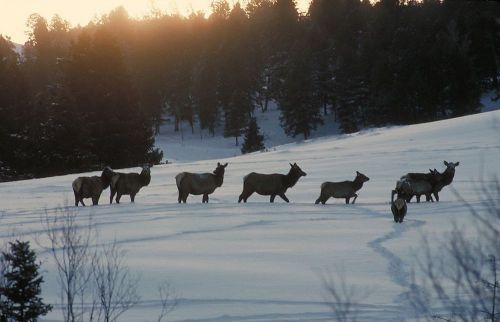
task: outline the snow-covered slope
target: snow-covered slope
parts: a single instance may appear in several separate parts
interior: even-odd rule
[[[225,139],[222,134],[223,130],[222,126],[217,127],[214,136],[210,135],[207,130],[200,130],[196,124],[193,131],[187,122],[181,122],[180,131],[175,132],[173,122],[170,120],[161,127],[161,131],[156,137],[156,146],[164,151],[164,161],[173,162],[190,162],[194,161],[236,156],[241,155],[240,147],[243,141],[243,137],[239,138],[240,146],[235,146],[235,139],[231,137]],[[302,137],[298,136],[294,138],[287,136],[280,125],[280,111],[274,102],[270,102],[268,111],[262,112],[257,108],[255,114],[260,128],[265,140],[265,145],[268,150],[272,150],[277,146],[289,143],[298,142],[302,142]],[[330,114],[324,117],[324,124],[318,126],[317,130],[311,132],[311,138],[319,138],[327,136],[335,135],[339,133],[338,123],[334,121],[334,116]],[[482,112],[488,112],[500,109],[500,100],[496,99],[497,95],[494,91],[484,92],[481,98],[481,108]]]
[[[243,137],[239,137],[239,146],[236,146],[235,137],[223,138],[223,129],[222,125],[218,127],[214,136],[210,135],[207,130],[202,130],[196,125],[193,131],[187,122],[182,122],[179,131],[175,133],[173,122],[170,120],[161,127],[160,133],[156,138],[155,145],[164,151],[164,160],[170,162],[186,162],[236,156],[241,155],[241,144],[243,141]],[[280,112],[275,103],[270,103],[268,111],[263,112],[258,109],[254,112],[261,132],[264,136],[265,144],[266,148],[272,149],[276,146],[288,143],[301,141],[301,137],[292,138],[286,135],[280,125]],[[315,138],[338,133],[338,126],[333,120],[333,115],[326,115],[324,125],[318,126],[318,129],[312,132],[312,137]]]
[[[360,319],[367,321],[402,321],[415,316],[400,297],[405,292],[414,263],[411,249],[417,246],[423,232],[442,233],[449,230],[454,220],[468,222],[468,212],[448,186],[440,193],[441,203],[410,203],[407,218],[402,225],[393,223],[389,207],[390,192],[401,175],[410,171],[426,171],[430,168],[444,169],[443,161],[460,161],[452,187],[473,204],[480,206],[481,196],[474,190],[492,174],[500,174],[500,110],[449,120],[411,126],[376,129],[351,135],[328,137],[280,146],[272,151],[224,159],[168,164],[152,168],[152,183],[140,191],[133,205],[125,195],[120,205],[106,203],[109,191],[103,193],[100,206],[75,209],[84,223],[92,213],[102,238],[109,240],[116,238],[127,251],[127,264],[142,276],[139,291],[143,298],[138,305],[124,315],[121,321],[155,321],[159,311],[157,284],[167,278],[176,289],[181,300],[177,309],[169,315],[168,321],[329,321],[332,315],[324,302],[324,294],[318,272],[344,268],[348,282],[371,291],[361,307]],[[4,212],[0,227],[1,236],[12,230],[31,240],[40,230],[40,216],[64,204],[65,200],[72,204],[71,182],[77,174],[51,178],[0,184],[0,207]],[[241,193],[243,176],[251,171],[284,173],[289,169],[289,162],[297,162],[307,174],[286,194],[291,201],[288,205],[278,198],[275,204],[269,204],[267,197],[252,195],[247,204],[237,204],[237,197]],[[215,191],[208,204],[201,204],[201,196],[190,196],[187,204],[178,204],[174,176],[181,171],[211,172],[218,162],[229,162],[223,186]],[[330,200],[327,205],[314,205],[322,181],[353,180],[356,169],[371,178],[361,190],[356,205],[344,205],[341,200]],[[43,296],[50,303],[59,303],[54,265],[47,253],[41,253],[45,279]],[[61,321],[61,313],[57,308],[45,318],[52,321]]]

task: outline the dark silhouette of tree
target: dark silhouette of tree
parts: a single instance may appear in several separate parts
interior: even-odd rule
[[[5,284],[0,287],[0,318],[7,321],[12,320],[22,322],[26,322],[37,321],[38,317],[45,315],[53,308],[50,305],[44,304],[40,296],[41,292],[41,285],[43,282],[43,278],[39,273],[40,264],[36,264],[36,255],[34,251],[30,249],[29,242],[16,241],[9,244],[10,248],[9,252],[3,252],[2,255],[4,257],[6,265],[6,270],[4,274]]]
[[[287,134],[294,137],[299,134],[302,134],[304,139],[308,139],[312,130],[316,129],[317,125],[323,123],[320,110],[321,106],[321,101],[315,90],[314,76],[312,66],[313,63],[310,51],[308,49],[307,36],[297,43],[295,50],[295,54],[287,67],[288,71],[283,83],[282,93],[278,101],[281,112],[281,124]]]
[[[255,117],[252,117],[246,130],[244,135],[245,135],[243,144],[241,150],[243,154],[249,153],[262,150],[265,148],[264,143],[264,136],[260,133],[260,129],[258,125]]]
[[[100,163],[118,167],[130,166],[144,163],[150,153],[154,153],[152,146],[154,141],[153,134],[153,126],[148,117],[141,111],[137,96],[123,60],[120,49],[111,34],[104,29],[97,29],[93,37],[84,32],[73,45],[67,73],[71,91],[88,132],[89,147],[92,153],[98,157]]]
[[[30,91],[25,77],[20,67],[18,54],[14,50],[14,45],[7,39],[0,35],[0,70],[0,175],[0,181],[12,179],[24,171],[19,163],[23,158],[21,147],[25,145],[26,138],[24,134],[24,125],[27,118],[26,114],[28,107]]]

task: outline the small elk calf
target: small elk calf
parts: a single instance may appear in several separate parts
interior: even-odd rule
[[[398,195],[397,199],[395,201],[394,199],[394,195],[398,193],[397,192],[396,190],[393,190],[391,196],[391,210],[393,214],[394,220],[397,223],[402,223],[405,216],[407,212],[407,204],[405,199]]]
[[[345,198],[345,203],[349,205],[350,198],[354,197],[352,204],[354,204],[358,196],[356,193],[356,191],[360,190],[365,182],[369,181],[369,178],[360,172],[356,171],[356,176],[354,181],[333,182],[323,182],[321,186],[321,193],[315,204],[321,203],[325,204],[328,199],[332,197],[335,198]]]

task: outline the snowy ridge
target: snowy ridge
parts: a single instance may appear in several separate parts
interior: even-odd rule
[[[133,205],[125,195],[120,205],[108,205],[109,190],[104,191],[98,207],[74,208],[83,224],[91,213],[102,237],[111,240],[115,238],[127,251],[127,263],[132,271],[139,272],[142,277],[139,289],[142,299],[138,306],[127,312],[119,321],[154,321],[160,311],[156,286],[167,278],[177,290],[181,301],[178,308],[167,317],[169,321],[208,321],[215,322],[238,321],[328,321],[331,316],[317,271],[334,270],[342,265],[348,273],[347,282],[372,291],[358,307],[360,321],[395,321],[410,320],[416,316],[404,301],[410,272],[416,265],[411,250],[417,247],[422,233],[434,233],[438,236],[451,229],[452,221],[467,223],[470,218],[467,210],[447,186],[440,194],[441,203],[411,203],[403,225],[393,224],[389,206],[390,192],[399,177],[408,172],[425,172],[430,168],[444,169],[443,161],[460,161],[452,186],[473,205],[481,209],[481,196],[476,193],[476,188],[488,181],[490,175],[500,173],[500,130],[500,110],[465,117],[411,126],[374,129],[355,134],[311,139],[306,142],[285,144],[267,152],[221,159],[169,164],[153,167],[151,184],[140,191]],[[2,212],[0,234],[4,239],[11,230],[28,240],[41,235],[40,216],[68,202],[73,205],[71,183],[79,174],[0,184],[0,204]],[[268,197],[253,194],[245,205],[236,202],[242,188],[242,178],[252,171],[266,173],[287,173],[290,162],[295,162],[308,174],[286,193],[291,202],[287,204],[277,197],[275,204],[269,204]],[[187,204],[178,205],[175,177],[179,172],[212,172],[218,162],[229,162],[223,184],[211,195],[209,204],[201,204],[201,196],[189,196]],[[342,200],[329,200],[326,205],[314,205],[323,181],[353,180],[356,169],[371,178],[360,191],[355,205],[345,205]],[[44,275],[43,295],[47,302],[57,304],[59,299],[54,265],[47,253],[39,253]],[[57,305],[44,321],[61,321],[61,313]],[[136,168],[123,171],[140,171]]]

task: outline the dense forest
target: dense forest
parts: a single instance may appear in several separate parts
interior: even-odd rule
[[[182,120],[213,133],[221,126],[226,137],[234,137],[237,144],[253,117],[256,109],[266,111],[270,102],[276,102],[281,112],[281,126],[288,135],[307,138],[318,125],[323,123],[325,114],[333,114],[346,134],[365,127],[423,122],[474,113],[480,109],[479,99],[482,93],[493,90],[499,93],[500,33],[499,28],[500,4],[493,1],[424,0],[420,1],[384,0],[376,2],[353,0],[313,0],[307,13],[300,15],[293,0],[252,0],[232,6],[225,0],[212,2],[211,14],[196,12],[186,17],[154,9],[144,18],[131,18],[123,8],[118,8],[83,27],[73,27],[59,15],[49,19],[33,13],[27,21],[29,39],[24,45],[24,53],[19,56],[10,40],[0,35],[0,181],[100,169],[106,164],[116,168],[159,162],[163,153],[154,147],[154,135],[167,116],[178,126]]]

